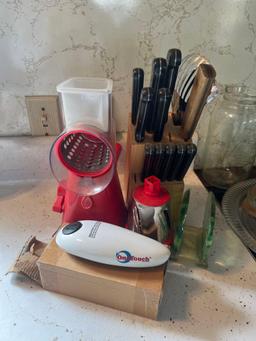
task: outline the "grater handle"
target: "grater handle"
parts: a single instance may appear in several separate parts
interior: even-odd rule
[[[118,160],[122,150],[122,147],[120,143],[116,143],[115,147],[116,151],[116,159]]]
[[[65,189],[61,186],[59,185],[57,189],[57,193],[56,198],[52,207],[52,210],[55,212],[62,213],[63,211],[63,207],[65,196]]]

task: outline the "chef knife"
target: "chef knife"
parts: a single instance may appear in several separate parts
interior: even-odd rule
[[[176,180],[177,176],[178,178],[178,173],[181,166],[181,164],[182,164],[186,154],[186,146],[183,144],[177,144],[176,147],[176,151],[172,166],[168,171],[167,180],[170,181]]]
[[[135,131],[135,140],[138,142],[142,142],[144,139],[146,127],[147,118],[151,110],[152,103],[153,97],[153,92],[152,88],[148,87],[142,89],[140,99],[138,110],[138,114],[137,119]]]
[[[190,95],[188,101],[182,122],[182,134],[184,139],[187,140],[191,138],[194,132],[203,109],[209,95],[216,76],[215,70],[212,65],[208,64],[200,64],[198,68]]]
[[[159,89],[164,87],[165,85],[165,81],[167,66],[166,59],[162,58],[156,58],[153,60],[152,67],[152,73],[151,78],[150,85],[153,90],[154,95],[152,109],[149,114],[149,116],[147,120],[147,131],[150,133],[154,132],[155,117],[157,109],[157,98],[159,90]]]
[[[186,154],[182,163],[177,173],[176,179],[174,180],[181,181],[182,181],[188,170],[196,154],[197,150],[197,148],[195,144],[191,143],[186,145]]]
[[[154,131],[154,136],[153,138],[155,142],[157,142],[161,141],[163,134],[165,124],[167,121],[169,108],[171,99],[171,95],[170,90],[166,88],[163,88],[159,90],[159,91],[157,103],[157,110],[155,118]]]
[[[143,69],[139,68],[135,68],[134,70],[133,68],[133,79],[132,98],[132,124],[135,125],[136,123],[138,108],[140,98],[140,94],[143,87],[144,79],[144,73]]]

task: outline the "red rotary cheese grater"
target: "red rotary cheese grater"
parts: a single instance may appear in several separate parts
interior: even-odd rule
[[[51,147],[50,156],[50,164],[52,172],[59,183],[56,200],[53,206],[54,211],[63,213],[62,222],[69,223],[81,220],[97,220],[121,226],[126,224],[127,213],[120,186],[116,165],[121,146],[115,143],[115,132],[113,128],[114,124],[112,116],[112,80],[101,78],[86,78],[80,77],[67,80],[57,86],[57,90],[60,95],[63,120],[66,129],[56,140]]]
[[[126,222],[126,210],[122,194],[116,167],[116,155],[120,149],[120,145],[116,146],[117,152],[102,132],[98,129],[94,127],[85,126],[82,128],[74,128],[60,135],[52,146],[50,153],[50,163],[52,171],[59,184],[57,193],[57,197],[53,206],[53,210],[57,212],[63,213],[62,223],[68,223],[80,220],[98,220],[121,226],[124,226]]]

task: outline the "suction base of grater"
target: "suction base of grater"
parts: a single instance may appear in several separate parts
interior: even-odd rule
[[[94,195],[104,190],[110,182],[113,176],[115,168],[115,152],[111,144],[104,133],[96,128],[88,126],[79,127],[64,132],[60,135],[58,137],[53,144],[50,151],[50,165],[53,174],[61,186],[66,189],[75,193],[88,196],[89,195]]]

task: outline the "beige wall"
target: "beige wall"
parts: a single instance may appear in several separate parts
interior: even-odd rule
[[[181,0],[177,1],[157,0],[144,1],[136,0],[10,0],[0,0],[0,112],[1,116],[0,135],[26,134],[30,132],[24,101],[24,95],[39,94],[54,94],[56,85],[68,77],[77,76],[105,76],[114,79],[114,113],[119,131],[127,128],[127,114],[130,109],[131,75],[132,69],[137,66],[145,68],[147,82],[149,78],[151,62],[155,56],[166,56],[168,48],[179,47],[184,55],[193,52],[199,52],[209,58],[216,68],[218,79],[221,83],[242,82],[255,86],[256,74],[255,68],[256,62],[255,44],[256,24],[256,0]],[[207,121],[207,114],[200,123],[200,135],[203,139]]]

